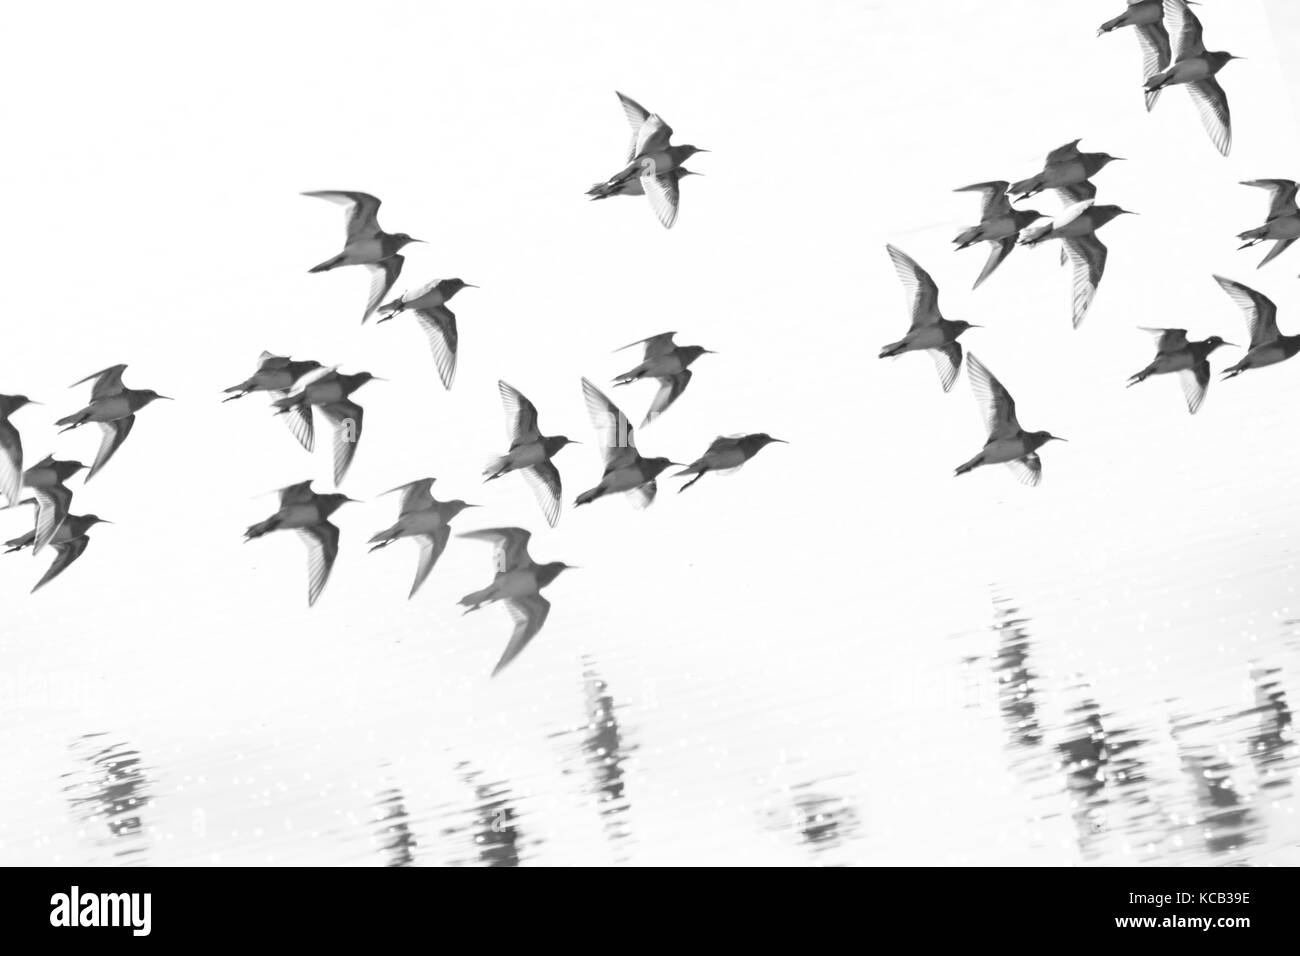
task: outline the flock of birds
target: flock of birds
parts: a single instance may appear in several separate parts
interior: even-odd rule
[[[1077,139],[1048,152],[1042,171],[1014,183],[1002,180],[979,183],[956,190],[983,194],[982,220],[952,240],[959,250],[984,241],[993,247],[973,287],[978,289],[1018,245],[1033,246],[1053,239],[1061,242],[1060,263],[1072,265],[1072,322],[1076,329],[1084,319],[1100,284],[1109,251],[1096,234],[1101,227],[1129,211],[1117,205],[1098,205],[1092,177],[1120,157],[1103,152],[1082,152]],[[1231,123],[1227,98],[1215,75],[1236,55],[1205,49],[1200,22],[1185,0],[1129,0],[1125,12],[1101,25],[1098,35],[1133,26],[1142,48],[1145,104],[1150,112],[1166,87],[1185,86],[1213,143],[1224,156],[1231,150]],[[956,469],[957,476],[987,464],[1004,463],[1026,484],[1038,485],[1043,469],[1038,449],[1051,440],[1065,440],[1046,431],[1027,431],[1020,425],[1012,395],[972,353],[967,360],[969,378],[987,430],[987,440],[981,451]],[[910,351],[926,351],[934,358],[945,393],[955,384],[964,356],[958,338],[973,324],[945,319],[938,306],[938,288],[925,268],[891,244],[886,248],[911,301],[911,326],[904,337],[882,348],[880,358],[891,358]],[[1209,358],[1218,348],[1233,345],[1217,335],[1200,341],[1189,340],[1185,329],[1150,328],[1157,340],[1154,360],[1129,378],[1129,387],[1158,374],[1179,373],[1189,413],[1195,414],[1205,399],[1211,376]],[[1300,335],[1282,335],[1276,324],[1276,305],[1261,293],[1237,281],[1216,275],[1215,279],[1244,313],[1250,339],[1245,356],[1224,371],[1224,379],[1289,359],[1300,350]],[[1300,212],[1295,181],[1263,178],[1242,183],[1271,193],[1265,224],[1239,234],[1244,249],[1269,240],[1275,244],[1258,266],[1266,265],[1300,237]],[[1065,207],[1054,217],[1012,205],[1048,190],[1056,192]]]
[[[409,312],[429,339],[437,373],[445,389],[453,387],[459,344],[456,317],[448,305],[460,291],[475,287],[459,278],[438,280],[388,299],[405,265],[401,249],[419,240],[405,233],[388,233],[378,225],[379,199],[363,192],[321,191],[303,193],[347,207],[343,251],[309,270],[313,274],[353,265],[365,266],[373,278],[361,323],[376,315],[380,323]],[[316,361],[263,352],[253,375],[225,390],[227,402],[255,393],[269,394],[273,411],[307,452],[314,451],[317,412],[333,430],[333,478],[336,489],[344,483],[361,439],[364,411],[354,394],[377,376],[367,371],[348,373]],[[55,550],[55,559],[32,590],[42,588],[80,557],[89,543],[88,531],[105,518],[70,513],[73,495],[67,483],[85,467],[81,462],[47,457],[24,469],[23,442],[10,417],[33,401],[24,395],[0,395],[0,490],[10,507],[35,505],[34,528],[6,543],[7,552]],[[677,466],[683,492],[706,475],[734,472],[776,439],[764,433],[720,436],[691,464],[641,455],[628,417],[592,382],[584,377],[581,390],[606,463],[598,484],[575,497],[575,507],[612,495],[626,494],[638,508],[653,503],[661,474]],[[520,527],[488,527],[458,535],[494,544],[496,573],[488,585],[460,599],[466,613],[494,601],[503,604],[514,621],[513,633],[492,674],[506,667],[541,630],[551,607],[540,591],[571,565],[561,562],[537,563],[529,553],[530,532]],[[587,193],[594,199],[644,194],[666,228],[675,222],[683,160],[703,150],[671,144],[672,128],[628,97],[617,94],[633,127],[633,141],[622,169]],[[487,482],[515,473],[524,477],[551,528],[560,520],[562,483],[554,458],[573,439],[542,434],[537,408],[523,393],[505,381],[497,384],[508,422],[509,448],[489,462],[482,475]],[[309,479],[281,489],[276,512],[245,530],[245,541],[277,531],[297,531],[308,548],[308,604],[313,606],[326,585],[339,551],[340,529],[329,519],[345,504],[356,500],[341,492],[318,493]],[[438,501],[431,493],[435,478],[424,477],[392,490],[401,494],[396,522],[369,539],[372,552],[404,539],[419,545],[419,557],[409,597],[416,595],[449,543],[452,520],[473,505],[461,500]],[[93,382],[89,405],[57,422],[66,431],[94,422],[104,436],[85,480],[92,478],[113,458],[132,431],[137,412],[164,395],[123,385],[124,365],[115,365],[74,384]],[[661,332],[622,348],[641,348],[642,361],[613,380],[614,387],[645,381],[657,381],[658,389],[640,427],[646,427],[676,403],[692,379],[691,365],[710,349],[674,342],[675,332]]]
[[[993,248],[974,286],[983,284],[1017,246],[1060,240],[1062,262],[1073,264],[1073,325],[1078,328],[1094,299],[1108,254],[1097,232],[1128,209],[1097,203],[1092,177],[1121,157],[1080,151],[1078,139],[1048,153],[1042,170],[1018,182],[990,181],[961,188],[983,195],[981,221],[955,237],[958,250],[985,241]],[[322,191],[303,193],[347,207],[343,251],[309,270],[312,274],[359,264],[373,277],[362,320],[384,322],[409,312],[428,338],[439,378],[446,389],[453,387],[460,339],[450,301],[471,284],[457,277],[433,281],[389,299],[404,267],[403,248],[420,240],[380,228],[380,200],[364,192]],[[1142,47],[1145,106],[1151,110],[1166,87],[1186,87],[1216,148],[1226,156],[1231,144],[1230,112],[1216,75],[1234,55],[1205,49],[1201,24],[1185,0],[1129,0],[1126,12],[1102,25],[1098,35],[1133,26]],[[264,392],[298,443],[313,452],[317,411],[333,429],[333,478],[336,489],[344,482],[361,438],[364,411],[353,395],[376,375],[264,352],[253,375],[226,390],[226,401]],[[48,585],[84,552],[98,515],[72,515],[69,482],[85,466],[49,455],[24,469],[23,442],[10,418],[33,401],[22,395],[0,395],[0,490],[10,507],[35,505],[33,530],[5,543],[8,551],[55,549],[56,557],[32,590]],[[582,379],[582,393],[605,459],[599,483],[575,497],[575,507],[615,494],[626,494],[640,508],[654,502],[659,477],[672,466],[686,490],[707,474],[735,471],[776,439],[765,433],[720,436],[690,465],[640,454],[628,417],[591,380]],[[568,567],[564,562],[536,563],[529,553],[530,532],[519,527],[489,527],[459,535],[494,544],[496,573],[489,585],[460,599],[467,612],[500,601],[514,619],[514,630],[493,674],[509,664],[543,627],[551,606],[540,592]],[[621,169],[586,192],[592,200],[644,195],[664,228],[674,226],[687,159],[706,150],[672,143],[673,131],[661,117],[618,93],[633,134]],[[562,484],[554,458],[573,439],[542,434],[537,408],[517,388],[497,382],[508,423],[509,448],[487,464],[485,482],[518,472],[534,494],[549,527],[560,521]],[[1021,427],[1012,395],[973,354],[965,363],[988,433],[982,450],[955,470],[959,476],[985,464],[1006,463],[1027,483],[1038,484],[1043,470],[1037,449],[1060,436]],[[881,349],[881,358],[925,350],[935,358],[944,392],[952,389],[964,357],[958,339],[972,324],[943,318],[934,279],[912,258],[891,244],[887,250],[911,299],[911,327],[903,338]],[[322,495],[306,480],[280,490],[278,510],[245,531],[246,541],[277,531],[296,530],[309,547],[308,604],[315,604],[328,580],[339,549],[340,532],[330,517],[352,498],[338,491]],[[419,557],[410,596],[415,596],[448,544],[452,521],[472,504],[434,499],[431,476],[403,484],[396,522],[370,539],[371,552],[407,538],[419,543]],[[97,423],[104,435],[87,481],[111,460],[131,433],[138,412],[165,395],[124,386],[125,365],[115,365],[74,384],[92,383],[89,404],[55,423],[65,431]],[[692,378],[691,365],[709,349],[678,345],[666,331],[625,346],[642,348],[642,361],[614,380],[615,387],[652,379],[660,385],[640,426],[646,427],[678,401]],[[1218,336],[1192,342],[1183,329],[1150,329],[1158,338],[1155,358],[1129,379],[1130,386],[1158,374],[1179,372],[1191,414],[1203,403],[1210,377],[1209,355],[1228,343]],[[1225,371],[1227,378],[1288,359],[1300,350],[1300,337],[1279,334],[1274,303],[1238,281],[1214,277],[1246,314],[1251,342],[1245,356]],[[1300,237],[1296,182],[1269,179],[1245,183],[1271,192],[1266,223],[1240,234],[1244,248],[1273,240],[1265,265]],[[1049,190],[1062,197],[1064,209],[1053,217],[1012,205]]]

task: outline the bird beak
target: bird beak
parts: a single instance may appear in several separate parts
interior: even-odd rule
[[[719,354],[718,352],[714,350],[704,349],[703,352],[705,354]]]
[[[107,523],[109,524],[116,523],[112,521],[107,519],[100,519],[98,523],[102,523],[100,524]]]
[[[376,376],[372,376],[371,381],[389,382],[389,380],[383,377]]]
[[[414,243],[427,244],[425,240],[415,239],[410,239],[409,242]]]
[[[1133,211],[1125,210],[1121,210],[1121,214],[1140,215],[1139,213]]]
[[[1064,441],[1068,443],[1068,440],[1063,438],[1059,436],[1052,436],[1049,440],[1053,440]]]
[[[1222,343],[1226,346],[1240,348],[1241,346],[1235,343],[1225,341]]]
[[[359,499],[355,499],[348,497],[345,498],[345,503],[365,503]]]
[[[32,405],[43,405],[44,403],[34,400],[28,399],[27,404]]]
[[[1110,159],[1112,161],[1127,161],[1126,157],[1111,156]]]
[[[474,288],[480,288],[480,287],[474,284],[469,283],[465,283],[465,287]]]
[[[986,327],[980,324],[968,323],[968,328],[983,328]]]
[[[155,398],[165,400],[176,400],[169,396],[161,395],[157,395]]]
[[[778,439],[772,438],[771,440],[774,442],[778,443],[782,443],[789,444],[788,440]]]
[[[476,504],[465,503],[464,508],[478,508],[483,506]]]

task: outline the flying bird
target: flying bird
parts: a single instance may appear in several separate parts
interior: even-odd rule
[[[125,441],[134,426],[136,412],[158,399],[170,400],[168,396],[161,395],[154,391],[127,389],[122,382],[122,374],[128,365],[119,364],[88,376],[74,383],[71,388],[94,379],[91,403],[80,411],[60,419],[55,424],[62,427],[60,434],[89,423],[98,423],[103,433],[99,450],[85,480],[89,481],[103,468]]]
[[[679,202],[679,181],[686,174],[682,169],[682,164],[694,154],[709,151],[690,145],[673,146],[669,143],[674,131],[659,115],[650,113],[635,101],[621,93],[616,93],[633,132],[624,167],[604,182],[594,185],[586,193],[593,198],[605,198],[610,195],[630,193],[632,179],[639,180],[641,192],[647,196],[656,215],[665,228],[671,228],[677,218]]]
[[[988,259],[973,288],[978,288],[998,267],[1014,248],[1021,230],[1044,216],[1035,210],[1015,210],[1007,198],[1008,183],[1004,181],[991,181],[958,188],[956,192],[982,192],[983,202],[980,223],[963,231],[953,241],[959,251],[981,241],[989,242],[992,246]]]
[[[1277,328],[1277,307],[1270,299],[1257,291],[1239,282],[1215,275],[1214,279],[1243,311],[1250,336],[1250,341],[1246,355],[1235,364],[1224,371],[1224,379],[1232,378],[1246,371],[1276,364],[1291,358],[1300,350],[1300,335],[1282,335]]]
[[[380,307],[379,311],[384,313],[378,321],[387,321],[404,311],[412,311],[428,338],[440,378],[446,389],[450,389],[455,377],[458,342],[458,334],[455,315],[445,304],[462,289],[478,287],[457,278],[431,282],[407,297],[402,296]]]
[[[57,553],[55,558],[45,573],[31,590],[33,594],[58,576],[83,554],[89,542],[88,530],[98,523],[112,523],[93,514],[85,515],[69,515],[59,526],[50,543]],[[37,535],[34,531],[5,542],[6,553],[14,552],[33,545]]]
[[[508,645],[491,673],[495,676],[515,659],[540,630],[548,617],[551,605],[540,593],[541,588],[548,586],[562,571],[574,567],[558,561],[539,565],[532,560],[528,552],[529,532],[516,526],[476,530],[460,534],[464,538],[488,541],[494,544],[496,573],[491,584],[462,598],[458,603],[466,608],[466,614],[488,603],[499,601],[503,602],[515,625]]]
[[[1262,179],[1241,182],[1245,185],[1265,189],[1271,194],[1266,222],[1262,226],[1240,233],[1237,238],[1246,241],[1238,249],[1245,249],[1268,240],[1275,240],[1274,245],[1257,268],[1261,268],[1288,248],[1300,235],[1300,210],[1297,206],[1297,182],[1280,179]]]
[[[674,332],[664,332],[619,348],[616,352],[642,345],[644,349],[643,361],[636,367],[616,377],[613,381],[615,387],[646,379],[657,379],[659,388],[640,427],[644,427],[668,409],[683,393],[693,376],[688,367],[703,354],[717,354],[700,346],[678,346],[673,343]]]
[[[419,557],[415,578],[407,598],[412,598],[427,578],[446,547],[450,534],[450,521],[467,508],[479,507],[459,499],[443,502],[438,501],[431,495],[431,487],[436,479],[429,477],[407,483],[386,493],[402,492],[398,520],[390,527],[375,534],[369,541],[371,553],[401,539],[414,539],[419,546]]]
[[[1172,42],[1172,65],[1148,77],[1144,85],[1149,95],[1171,85],[1185,85],[1190,95],[1206,131],[1221,154],[1227,157],[1231,148],[1231,123],[1229,106],[1226,95],[1215,76],[1231,60],[1244,58],[1225,52],[1208,52],[1203,44],[1201,23],[1189,8],[1187,0],[1163,0],[1164,15]]]
[[[498,388],[507,417],[507,433],[511,443],[507,453],[492,460],[484,470],[485,480],[490,481],[512,472],[519,472],[528,484],[551,527],[556,526],[560,517],[562,488],[560,475],[552,459],[557,452],[568,444],[577,443],[565,436],[543,436],[540,431],[536,407],[519,391],[504,381],[498,381]]]
[[[1052,239],[1059,239],[1062,243],[1062,265],[1068,260],[1072,267],[1072,322],[1074,329],[1080,325],[1090,308],[1103,274],[1109,251],[1096,235],[1096,231],[1121,214],[1135,214],[1116,205],[1093,205],[1093,200],[1084,200],[1069,207],[1049,223],[1027,229],[1020,244],[1033,245]]]
[[[23,484],[33,491],[36,510],[33,553],[38,554],[52,539],[66,519],[73,495],[65,482],[86,467],[80,462],[72,460],[58,460],[49,455],[28,468],[23,476]]]
[[[19,501],[23,470],[23,450],[20,434],[10,421],[10,417],[19,410],[31,404],[37,404],[24,395],[0,395],[0,493],[4,495],[9,506],[16,505]]]
[[[313,360],[296,361],[287,356],[278,356],[264,350],[260,355],[258,369],[253,375],[236,385],[223,390],[228,396],[223,402],[236,400],[254,392],[266,391],[287,394],[299,379],[311,372],[323,368],[322,364]]]
[[[1196,414],[1204,400],[1210,381],[1209,355],[1220,347],[1231,344],[1216,335],[1200,341],[1188,341],[1186,329],[1143,328],[1157,337],[1157,354],[1150,364],[1129,378],[1128,388],[1154,375],[1178,372],[1190,414]]]
[[[590,381],[583,377],[582,384],[584,397],[593,426],[598,432],[605,462],[604,472],[598,485],[579,495],[575,501],[575,506],[586,504],[609,494],[627,492],[637,507],[646,508],[652,503],[657,493],[656,477],[668,467],[683,465],[663,457],[643,458],[635,447],[634,432],[625,415]]]
[[[276,513],[267,519],[249,527],[245,533],[246,541],[280,530],[295,530],[307,546],[309,559],[308,606],[313,606],[327,582],[338,553],[340,529],[328,520],[333,513],[344,504],[357,501],[339,493],[320,495],[311,490],[311,481],[305,481],[280,489],[280,507]]]
[[[887,250],[911,301],[912,323],[908,332],[903,338],[882,348],[879,358],[893,357],[908,351],[926,350],[934,360],[943,390],[949,391],[956,379],[962,360],[962,348],[956,339],[968,329],[977,326],[961,320],[946,320],[938,308],[938,289],[931,276],[908,255],[892,245],[886,245]]]
[[[1143,58],[1143,81],[1167,69],[1171,60],[1171,45],[1169,35],[1164,25],[1163,0],[1127,0],[1128,6],[1125,12],[1101,25],[1098,31],[1098,37],[1119,28],[1131,26],[1135,28]],[[1146,109],[1150,111],[1159,96],[1159,89],[1145,93]]]
[[[291,428],[308,451],[314,448],[314,426],[311,408],[318,407],[334,427],[334,482],[336,486],[341,483],[351,464],[362,432],[363,408],[350,398],[351,394],[368,382],[381,379],[369,372],[345,374],[332,370],[305,385],[301,390],[272,402],[278,413],[291,416]]]
[[[365,265],[372,275],[370,294],[362,319],[364,323],[391,289],[400,274],[405,258],[398,252],[408,244],[423,242],[404,233],[388,234],[378,226],[377,214],[382,201],[367,193],[348,191],[311,191],[301,195],[319,198],[348,207],[345,247],[341,253],[309,269],[310,273],[325,272],[342,266]]]
[[[1082,139],[1076,139],[1053,150],[1047,154],[1043,170],[1033,176],[1015,183],[1008,188],[1009,193],[1019,199],[1027,199],[1047,189],[1055,190],[1063,203],[1073,203],[1096,198],[1096,187],[1090,182],[1090,178],[1111,162],[1122,161],[1123,157],[1113,156],[1105,152],[1083,153],[1077,148]]]
[[[764,433],[717,437],[709,446],[705,454],[672,477],[695,476],[678,489],[679,493],[685,490],[698,481],[707,473],[726,474],[734,472],[770,443],[789,443]]]
[[[954,474],[961,475],[981,466],[998,463],[1006,463],[1022,483],[1035,486],[1041,481],[1042,464],[1036,450],[1050,440],[1065,440],[1046,431],[1026,432],[1018,422],[1014,400],[1005,388],[973,354],[968,357],[967,367],[972,389],[984,420],[988,436],[986,443],[981,452],[957,468]]]

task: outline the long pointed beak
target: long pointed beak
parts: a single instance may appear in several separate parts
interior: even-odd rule
[[[1140,215],[1139,213],[1133,211],[1127,210],[1121,210],[1121,214]]]
[[[1068,440],[1063,438],[1059,436],[1052,436],[1052,440],[1054,440],[1063,441],[1068,443]]]
[[[100,519],[98,523],[103,524],[108,523],[106,524],[111,524],[116,523],[112,521],[107,519]]]
[[[425,240],[416,239],[412,238],[408,242],[415,243],[427,244]]]
[[[968,328],[983,328],[986,327],[980,324],[968,323]]]
[[[781,443],[790,444],[787,440],[772,438],[772,442]]]
[[[28,399],[27,404],[32,405],[44,405],[44,403],[34,400]]]
[[[476,504],[467,503],[463,506],[466,508],[479,508],[484,506]]]
[[[345,497],[345,503],[365,503],[360,499],[356,499],[349,497]]]
[[[468,283],[464,283],[465,287],[474,288],[479,289],[477,288],[481,288],[475,284]]]
[[[161,395],[157,395],[155,398],[165,400],[176,400],[169,396]]]

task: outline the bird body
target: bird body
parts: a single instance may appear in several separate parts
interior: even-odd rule
[[[635,447],[634,432],[626,417],[594,384],[584,378],[582,382],[584,396],[593,425],[599,434],[605,462],[605,469],[599,484],[575,498],[575,505],[583,505],[610,494],[632,492],[634,504],[644,508],[652,503],[657,493],[656,477],[668,467],[681,464],[662,457],[644,458]]]
[[[323,199],[347,207],[346,238],[343,252],[309,269],[310,273],[324,272],[344,266],[365,265],[372,275],[371,293],[361,321],[366,321],[389,291],[400,274],[404,259],[399,253],[408,243],[423,242],[404,233],[390,234],[385,232],[378,226],[377,213],[382,201],[369,194],[352,191],[327,191],[306,192],[302,195]]]
[[[1076,329],[1085,318],[1095,296],[1104,271],[1109,250],[1094,233],[1103,226],[1121,214],[1134,214],[1116,205],[1094,205],[1092,200],[1084,200],[1066,209],[1048,224],[1027,229],[1021,240],[1022,245],[1034,245],[1052,239],[1062,240],[1062,263],[1068,261],[1072,266],[1072,324]]]
[[[1081,140],[1077,139],[1053,150],[1047,154],[1043,170],[1031,177],[1014,183],[1008,187],[1008,192],[1022,200],[1048,189],[1056,190],[1064,202],[1075,202],[1095,198],[1096,190],[1090,181],[1091,177],[1111,162],[1123,159],[1103,152],[1085,153],[1078,150],[1078,144]]]
[[[510,663],[538,633],[548,617],[551,605],[539,592],[551,583],[561,572],[572,567],[562,562],[536,564],[528,553],[529,531],[516,527],[482,529],[464,533],[459,537],[489,541],[495,545],[494,561],[497,571],[489,586],[465,595],[459,603],[468,613],[488,603],[503,602],[516,624],[511,639],[493,671],[493,677]]]
[[[246,542],[275,531],[290,530],[297,531],[309,550],[309,570],[308,606],[314,605],[327,581],[337,556],[340,534],[339,528],[327,519],[344,504],[356,500],[339,493],[322,495],[312,492],[310,480],[280,489],[280,508],[270,517],[249,527],[244,534]]]
[[[414,581],[407,598],[412,598],[426,579],[446,547],[450,534],[450,522],[466,508],[478,507],[458,499],[444,502],[433,499],[430,490],[435,478],[423,478],[392,490],[404,492],[396,524],[370,537],[371,552],[384,548],[395,541],[410,538],[416,540],[420,548],[420,556]]]
[[[23,484],[33,491],[36,508],[36,521],[34,533],[34,554],[38,554],[51,540],[67,517],[73,493],[64,484],[85,467],[82,463],[70,460],[57,460],[48,454],[44,459],[27,469],[23,475]]]
[[[67,515],[50,538],[49,543],[57,552],[55,558],[45,573],[32,588],[31,593],[36,592],[61,574],[83,554],[89,543],[88,531],[98,523],[110,523],[94,514],[84,515]],[[19,551],[36,543],[38,532],[33,531],[5,542],[6,553]]]
[[[674,475],[674,477],[695,476],[679,488],[679,494],[698,481],[707,473],[729,473],[739,468],[770,443],[787,443],[764,433],[755,433],[735,436],[720,436],[711,443],[704,455]]]
[[[1241,58],[1222,51],[1209,51],[1204,47],[1201,22],[1190,9],[1187,0],[1163,0],[1163,11],[1172,46],[1172,61],[1169,67],[1149,75],[1144,85],[1148,95],[1173,85],[1186,86],[1206,131],[1221,154],[1227,156],[1231,148],[1231,118],[1226,94],[1215,76],[1229,61]]]
[[[894,357],[909,351],[927,351],[934,360],[939,374],[941,386],[945,392],[950,390],[958,374],[962,360],[962,348],[956,339],[973,324],[959,320],[946,320],[939,311],[937,286],[927,271],[901,250],[888,244],[887,250],[909,297],[912,321],[909,331],[902,339],[884,346],[879,354],[880,358]]]
[[[983,203],[980,223],[963,231],[953,241],[958,249],[964,249],[977,242],[986,241],[993,246],[985,265],[972,288],[978,288],[1013,250],[1019,235],[1023,229],[1043,216],[1035,210],[1018,210],[1012,207],[1007,197],[1009,185],[1006,181],[991,181],[958,188],[957,192],[977,191],[983,193]]]
[[[1027,432],[1017,420],[1015,401],[1006,389],[975,356],[970,355],[967,363],[970,382],[987,429],[988,438],[982,450],[968,461],[957,467],[955,475],[963,475],[980,466],[1001,463],[1009,464],[1023,484],[1036,485],[1041,481],[1041,460],[1036,450],[1050,440],[1064,440],[1046,431]]]
[[[646,379],[656,379],[660,386],[641,424],[643,428],[660,415],[678,399],[689,383],[693,374],[688,367],[703,354],[713,354],[710,350],[697,346],[678,346],[673,341],[676,332],[664,332],[632,343],[615,351],[619,351],[639,345],[644,347],[644,360],[632,369],[616,377],[613,382],[615,387]]]
[[[222,402],[235,400],[256,391],[289,392],[301,377],[324,366],[313,360],[296,361],[286,356],[276,356],[269,352],[263,352],[259,360],[258,370],[245,381],[225,389],[225,393],[233,393]]]
[[[1171,39],[1164,25],[1163,0],[1128,0],[1128,6],[1124,13],[1102,24],[1098,31],[1099,36],[1119,28],[1134,27],[1143,56],[1143,75],[1144,81],[1168,68],[1172,57]],[[1145,93],[1146,109],[1150,111],[1159,95],[1159,89]]]
[[[1239,233],[1237,239],[1247,240],[1238,249],[1244,249],[1265,241],[1274,240],[1275,244],[1259,264],[1258,268],[1270,262],[1289,247],[1300,235],[1300,209],[1296,202],[1298,183],[1289,180],[1273,179],[1248,180],[1241,184],[1270,190],[1270,203],[1267,218],[1262,226]]]
[[[342,482],[354,458],[362,430],[364,409],[350,398],[353,392],[378,377],[368,372],[345,374],[332,370],[306,384],[298,391],[272,402],[278,414],[290,415],[290,428],[309,452],[314,446],[314,426],[311,408],[318,408],[334,426],[334,480],[336,485]]]
[[[522,393],[504,381],[498,381],[498,388],[508,420],[507,429],[510,447],[507,453],[492,460],[484,471],[485,480],[490,481],[512,472],[520,472],[532,491],[550,526],[554,528],[560,517],[562,488],[559,472],[551,460],[558,451],[573,441],[565,436],[545,436],[540,433],[537,409]]]
[[[87,482],[105,466],[124,442],[133,428],[136,412],[158,399],[171,400],[155,391],[127,389],[122,382],[122,375],[127,366],[119,364],[93,374],[74,383],[72,387],[94,380],[91,403],[79,411],[56,421],[56,426],[64,426],[60,431],[68,431],[89,423],[100,424],[103,435],[98,453],[86,477]]]
[[[1157,336],[1157,356],[1148,366],[1131,376],[1128,383],[1129,388],[1153,375],[1179,373],[1190,414],[1195,414],[1203,402],[1210,382],[1209,356],[1219,347],[1232,344],[1215,335],[1201,341],[1189,341],[1185,329],[1148,328],[1144,330]]]
[[[1277,326],[1277,307],[1268,297],[1241,283],[1216,275],[1215,280],[1242,310],[1245,317],[1250,335],[1250,341],[1246,355],[1235,364],[1224,371],[1224,379],[1232,378],[1246,371],[1277,364],[1293,357],[1300,349],[1300,335],[1282,335]]]
[[[445,304],[462,289],[477,287],[458,278],[433,281],[407,297],[402,296],[380,307],[381,317],[378,322],[388,321],[404,311],[412,312],[428,338],[439,374],[445,388],[450,389],[455,376],[459,339],[455,315]]]

